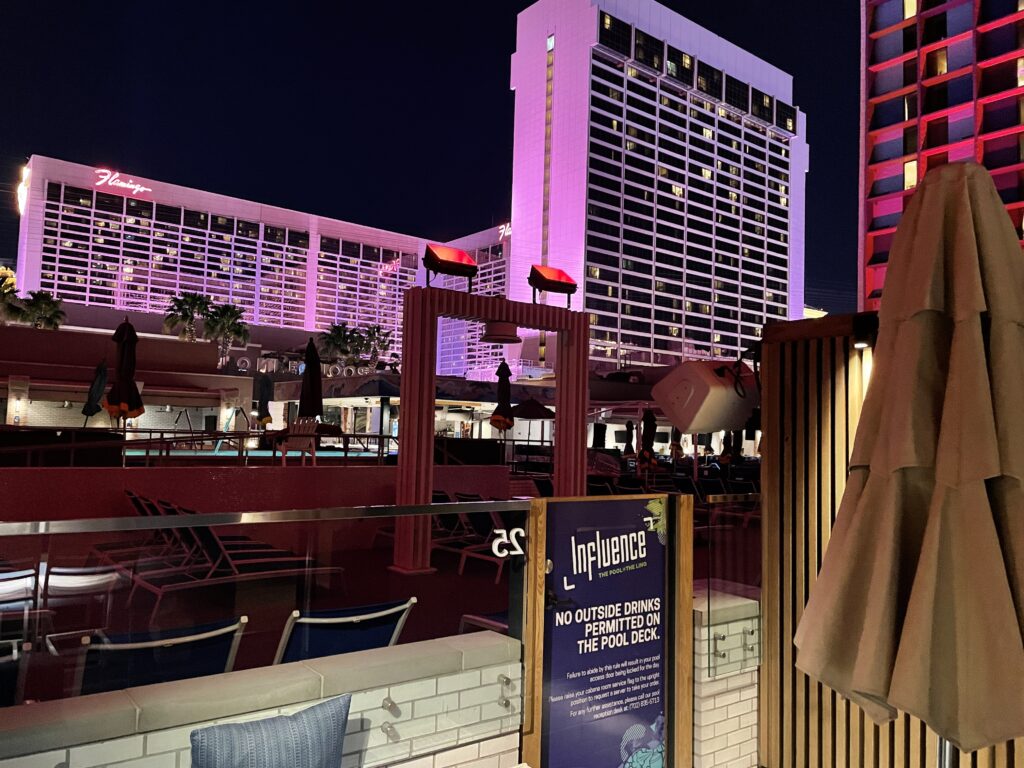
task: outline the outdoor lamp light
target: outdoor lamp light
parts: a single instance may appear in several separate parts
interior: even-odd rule
[[[537,304],[537,290],[567,295],[567,308],[571,307],[571,297],[577,290],[577,284],[566,272],[558,268],[540,265],[532,265],[527,283],[533,288],[533,302]]]
[[[429,288],[431,274],[441,274],[468,278],[468,292],[472,293],[472,282],[478,271],[478,266],[476,262],[467,252],[453,247],[436,244],[427,244],[423,258],[423,264],[427,273],[427,284]]]
[[[493,321],[488,321],[485,325],[484,332],[480,339],[482,343],[497,344],[514,344],[519,343],[523,340],[517,335],[517,328],[514,323]]]
[[[854,314],[852,335],[854,348],[859,349],[866,349],[873,346],[877,338],[878,328],[878,317],[876,313],[869,312]]]

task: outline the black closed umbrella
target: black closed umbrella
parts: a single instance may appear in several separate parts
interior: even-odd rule
[[[673,427],[671,432],[670,451],[672,458],[675,459],[681,458],[683,452],[681,443],[682,433],[678,428]]]
[[[634,424],[630,419],[626,424],[626,437],[623,455],[626,456],[631,456],[635,455],[634,443]]]
[[[107,394],[105,408],[113,417],[123,419],[139,417],[145,411],[140,393],[134,380],[136,369],[136,350],[138,339],[135,329],[126,317],[116,330],[112,338],[117,346],[117,361],[115,371],[116,379]]]
[[[305,350],[304,365],[298,410],[298,417],[323,417],[322,375],[320,358],[314,341],[311,336]]]
[[[89,418],[103,410],[103,397],[106,386],[108,375],[108,370],[105,360],[96,366],[93,380],[89,388],[86,399],[81,412],[85,417],[85,423],[83,426],[87,425]]]
[[[654,467],[656,463],[654,453],[654,449],[657,427],[657,422],[654,413],[651,409],[646,409],[643,414],[641,424],[642,428],[641,439],[641,449],[638,458],[638,468],[650,469]]]
[[[510,381],[512,373],[504,358],[495,373],[498,379],[497,396],[497,405],[489,420],[492,426],[503,432],[513,427],[514,423],[513,409],[511,403],[511,385]]]
[[[272,417],[269,410],[269,402],[273,399],[274,389],[274,382],[268,374],[262,372],[257,374],[255,381],[256,396],[257,404],[257,419],[259,423],[265,425],[272,422]]]

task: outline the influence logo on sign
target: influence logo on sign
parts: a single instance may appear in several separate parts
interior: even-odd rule
[[[592,541],[578,541],[576,536],[571,536],[572,563],[574,576],[586,575],[588,581],[593,581],[593,574],[595,569],[601,570],[617,566],[627,565],[647,559],[647,540],[645,531],[637,531],[609,537],[602,535],[602,531],[596,530]]]

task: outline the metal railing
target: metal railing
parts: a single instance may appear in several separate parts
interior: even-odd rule
[[[186,452],[177,456],[206,460],[221,458],[243,465],[249,464],[254,458],[253,451],[260,451],[260,459],[267,458],[261,453],[270,450],[270,461],[276,460],[278,448],[275,431],[246,430],[202,432],[192,430],[131,428],[120,430],[99,430],[87,428],[62,428],[20,427],[12,431],[22,434],[56,435],[61,442],[42,442],[0,447],[0,457],[15,455],[24,458],[24,463],[19,462],[14,466],[84,466],[76,461],[84,452],[119,450],[121,466],[140,464],[145,466],[168,461],[180,451]],[[344,463],[355,458],[372,459],[381,465],[398,447],[398,440],[394,436],[350,433],[320,438],[321,451],[327,449],[319,455],[330,459],[340,458]],[[95,439],[98,432],[121,435],[117,438]],[[55,453],[62,458],[55,460],[51,458]]]

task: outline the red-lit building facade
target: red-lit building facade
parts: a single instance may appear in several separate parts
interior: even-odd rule
[[[950,162],[977,160],[988,168],[1019,232],[1024,214],[1024,0],[862,0],[863,47],[860,260],[859,265],[859,305],[864,309],[877,309],[882,294],[890,248],[899,219],[919,179],[932,167]]]

